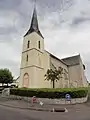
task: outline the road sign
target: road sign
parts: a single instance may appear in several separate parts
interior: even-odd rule
[[[65,97],[67,101],[70,101],[71,97],[69,94],[66,94]]]

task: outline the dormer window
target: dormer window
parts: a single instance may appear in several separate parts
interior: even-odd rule
[[[28,41],[27,46],[28,49],[30,46],[30,41]]]
[[[38,41],[38,47],[40,50],[40,41]]]

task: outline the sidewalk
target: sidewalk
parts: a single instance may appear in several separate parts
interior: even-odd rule
[[[48,111],[52,112],[53,110],[53,108],[60,109],[60,110],[64,110],[65,108],[65,106],[63,105],[45,105],[45,104],[41,106],[39,103],[33,103],[25,102],[21,100],[8,100],[6,101],[2,102],[4,101],[0,101],[0,105],[1,105],[14,108],[24,109],[31,110],[44,111]]]

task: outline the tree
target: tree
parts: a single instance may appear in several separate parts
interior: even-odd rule
[[[45,75],[45,80],[49,81],[50,80],[53,84],[53,88],[55,88],[55,80],[56,82],[61,79],[59,78],[62,78],[63,70],[63,69],[64,68],[60,67],[57,69],[56,67],[53,69],[48,69],[46,74]]]
[[[12,73],[8,70],[10,69],[5,69],[7,68],[3,69],[0,69],[0,83],[2,83],[2,85],[5,84],[7,84],[8,87],[8,84],[13,82],[13,78]]]

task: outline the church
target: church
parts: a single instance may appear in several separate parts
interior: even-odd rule
[[[80,54],[75,56],[67,57],[69,58],[60,59],[56,57],[56,56],[45,50],[44,45],[44,38],[39,29],[38,21],[37,16],[37,12],[35,7],[32,15],[31,24],[29,29],[25,35],[24,34],[23,41],[23,45],[21,58],[20,75],[18,79],[19,81],[19,88],[25,87],[26,88],[53,88],[53,85],[51,81],[49,81],[45,80],[45,75],[48,69],[54,69],[55,66],[56,68],[61,67],[63,70],[63,74],[61,79],[56,82],[55,80],[55,88],[72,88],[83,87],[87,87],[88,85],[87,80],[85,76],[85,66],[82,61]]]

